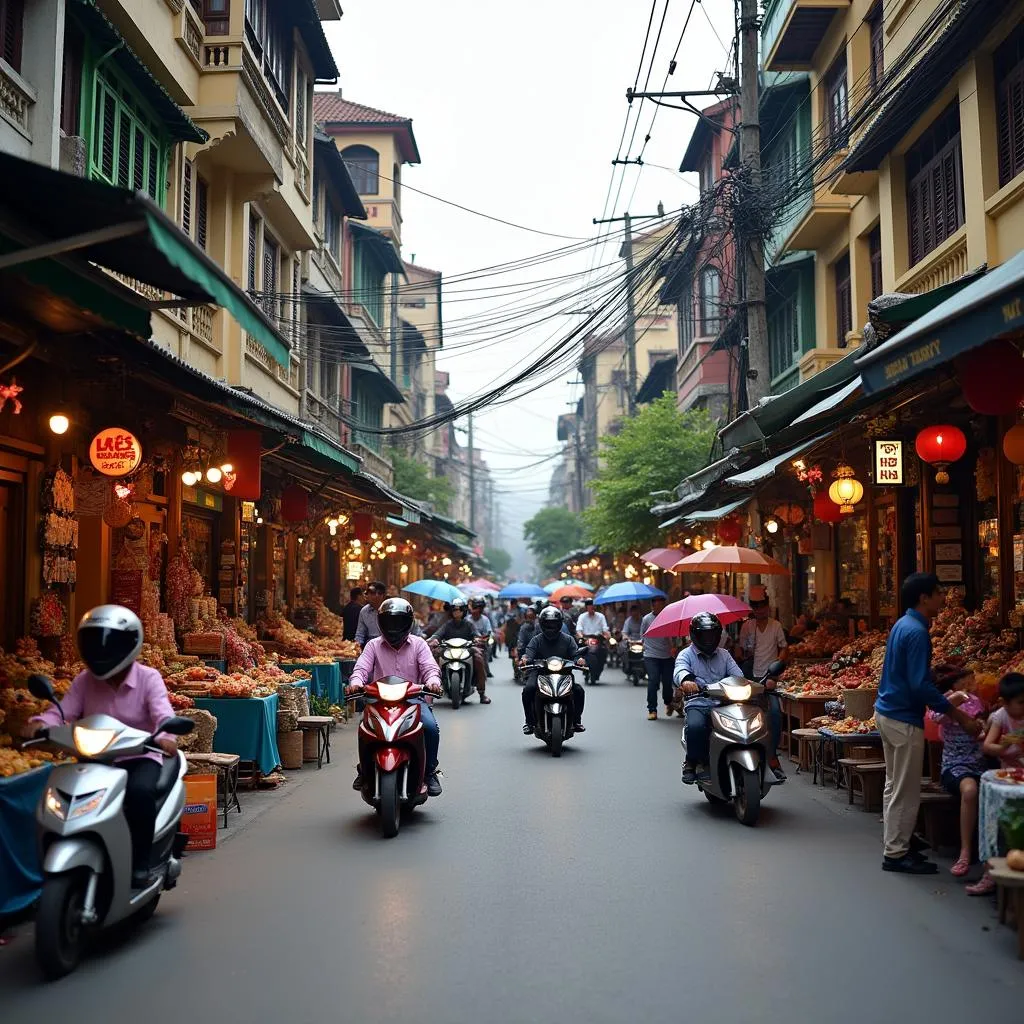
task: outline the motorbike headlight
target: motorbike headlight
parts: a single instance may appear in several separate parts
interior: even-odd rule
[[[565,677],[560,677],[557,684],[557,696],[563,696],[568,695],[572,690],[572,678],[567,676]]]
[[[723,684],[723,690],[728,700],[737,703],[748,701],[751,696],[751,689],[749,685],[729,685]]]
[[[541,693],[546,696],[553,697],[556,695],[552,678],[547,676],[538,676],[538,687]]]
[[[610,638],[609,643],[609,645],[613,647],[617,645],[617,642],[615,638]]]
[[[93,757],[103,752],[113,741],[117,734],[115,730],[107,729],[90,729],[80,726],[75,726],[73,732],[74,743],[78,752],[87,757]]]
[[[546,664],[548,671],[553,672],[557,672],[561,671],[562,663],[559,659],[552,658],[547,661]]]
[[[106,793],[106,789],[102,789],[90,794],[83,798],[78,798],[73,805],[69,816],[70,820],[76,818],[90,814],[98,810],[102,803]]]
[[[47,811],[62,821],[66,819],[67,815],[67,804],[57,790],[52,787],[48,787],[45,794],[44,803]]]
[[[749,718],[736,718],[723,714],[719,711],[712,711],[712,718],[715,726],[725,732],[742,739],[754,732],[759,731],[763,726],[763,716],[759,713]]]
[[[643,650],[643,645],[639,643],[635,643],[631,645],[630,650],[632,654],[642,654]]]

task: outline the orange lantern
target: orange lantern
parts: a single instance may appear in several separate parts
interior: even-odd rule
[[[815,520],[824,523],[836,523],[844,517],[839,505],[832,501],[827,491],[821,490],[814,496],[813,513]]]
[[[793,503],[786,503],[777,507],[773,512],[774,517],[784,524],[790,526],[798,526],[803,523],[806,517],[804,509],[799,504]]]
[[[739,540],[742,532],[742,528],[738,519],[734,516],[730,516],[720,521],[718,528],[718,536],[721,543],[725,545],[735,545]]]
[[[1018,423],[1007,431],[1003,439],[1003,452],[1008,461],[1019,466],[1024,464],[1024,424]]]
[[[950,464],[962,458],[966,451],[967,445],[966,435],[958,428],[950,425],[938,425],[923,429],[917,436],[914,449],[922,460],[936,467],[936,484],[947,485],[950,479],[946,470]]]

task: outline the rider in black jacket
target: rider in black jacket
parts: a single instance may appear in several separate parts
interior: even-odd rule
[[[559,609],[548,606],[538,616],[538,628],[526,647],[523,656],[524,663],[536,663],[554,657],[584,665],[579,649],[574,638],[563,631],[563,616]],[[538,670],[533,668],[524,687],[522,696],[526,723],[523,728],[524,734],[531,735],[536,727],[536,711],[535,706]],[[585,701],[584,688],[574,681],[573,686],[573,698],[575,717],[574,731],[583,733],[582,717]]]

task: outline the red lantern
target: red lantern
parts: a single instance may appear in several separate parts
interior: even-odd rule
[[[917,436],[915,443],[915,450],[921,459],[937,468],[936,482],[942,485],[949,484],[949,476],[946,470],[949,465],[963,457],[967,447],[967,440],[964,434],[959,428],[949,425],[938,425],[923,429]]]
[[[1007,339],[997,339],[957,359],[955,364],[965,398],[968,404],[975,412],[994,416],[1012,413],[1024,398],[1024,358],[1015,346]]]
[[[827,491],[823,490],[815,494],[813,505],[813,515],[815,520],[824,523],[835,523],[840,521],[843,517],[840,507],[831,500]]]
[[[350,524],[352,536],[357,539],[362,543],[368,543],[373,529],[373,516],[367,513],[356,513],[352,515]]]
[[[736,516],[729,516],[719,522],[717,533],[721,544],[728,545],[734,545],[738,543],[742,532],[742,527],[740,522]]]
[[[296,523],[305,521],[309,515],[309,494],[303,487],[293,484],[284,488],[281,495],[281,516],[283,521],[287,523]]]
[[[258,501],[261,496],[261,470],[262,436],[258,430],[230,430],[227,435],[227,462],[232,468],[230,473],[225,473],[225,489],[237,500]]]

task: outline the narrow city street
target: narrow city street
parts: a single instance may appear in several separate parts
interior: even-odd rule
[[[306,1023],[340,1021],[512,1024],[531,1021],[742,1021],[825,1015],[834,1024],[920,1020],[943,1024],[971,1019],[1012,1020],[1019,1016],[1024,980],[1011,931],[998,926],[988,901],[969,901],[947,873],[925,880],[881,874],[875,817],[847,808],[844,794],[814,789],[798,777],[770,797],[760,828],[746,829],[680,785],[677,721],[647,722],[641,690],[627,687],[614,669],[588,693],[587,734],[574,740],[560,761],[520,733],[520,694],[504,658],[497,660],[491,708],[471,703],[456,712],[438,703],[446,794],[419,811],[395,841],[380,840],[375,821],[350,787],[354,727],[336,733],[333,764],[319,773],[307,770],[261,815],[213,853],[189,856],[179,890],[165,896],[156,917],[122,946],[107,949],[57,986],[44,987],[33,964],[28,927],[0,952],[0,989],[5,1020],[52,1017],[57,995],[80,1024],[120,1019],[128,1010],[158,1022],[193,1015],[202,1020]]]

